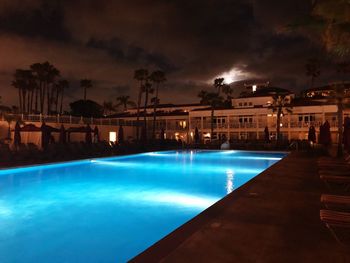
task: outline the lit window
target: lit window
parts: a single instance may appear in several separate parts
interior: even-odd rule
[[[109,133],[109,141],[112,142],[116,142],[117,138],[117,133],[112,131],[110,132]]]
[[[257,85],[253,85],[252,87],[252,91],[255,92],[257,88]]]

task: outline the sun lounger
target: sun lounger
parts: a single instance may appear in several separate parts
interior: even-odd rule
[[[339,207],[350,208],[350,196],[336,195],[322,194],[320,200],[325,206],[327,208],[329,208],[329,206]]]
[[[342,185],[345,187],[345,191],[347,191],[349,189],[350,185],[350,176],[328,175],[330,174],[320,174],[320,179],[325,182],[325,183],[329,189],[331,189],[330,184],[333,184]]]
[[[350,228],[350,213],[345,212],[341,212],[329,210],[320,210],[320,217],[321,221],[325,224],[332,234],[335,239],[336,239],[338,243],[343,244],[340,240],[336,233],[334,228]]]

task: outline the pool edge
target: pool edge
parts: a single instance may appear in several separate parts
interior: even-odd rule
[[[239,187],[191,219],[183,224],[149,247],[128,261],[136,263],[141,262],[158,262],[160,261],[175,250],[193,234],[198,230],[217,216],[221,211],[225,210],[227,205],[229,205],[232,200],[243,195],[249,194],[248,190],[253,186],[260,177],[265,176],[270,176],[269,171],[275,166],[281,162],[284,161],[290,156],[291,152],[285,151],[275,151],[274,153],[284,153],[287,155],[269,167],[244,184]],[[263,152],[261,151],[252,151],[255,152]],[[271,153],[271,151],[262,151],[267,152]]]

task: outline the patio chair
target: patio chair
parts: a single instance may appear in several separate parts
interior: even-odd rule
[[[326,226],[330,231],[333,236],[339,244],[344,245],[344,244],[340,239],[337,234],[335,230],[335,228],[350,228],[350,213],[345,212],[341,212],[330,210],[320,210],[320,218],[321,220]]]
[[[340,185],[343,186],[345,191],[348,191],[350,187],[350,176],[331,175],[327,174],[320,174],[320,178],[326,185],[330,190],[331,188],[330,184]]]
[[[350,208],[350,196],[338,195],[322,194],[320,200],[322,204],[324,204],[327,209],[329,209],[329,207],[335,207]]]

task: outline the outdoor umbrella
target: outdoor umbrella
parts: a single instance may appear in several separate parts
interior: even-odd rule
[[[268,127],[266,126],[264,130],[264,138],[266,142],[270,142],[270,136]]]
[[[195,128],[194,139],[195,143],[198,144],[200,140],[200,137],[199,132],[197,127]]]
[[[18,121],[17,121],[15,125],[14,134],[14,143],[15,147],[18,147],[21,143],[20,127],[20,125]]]
[[[345,150],[350,153],[350,118],[348,117],[347,116],[344,120],[344,125],[343,138],[343,142]]]
[[[320,127],[320,143],[325,146],[328,146],[331,142],[330,126],[328,121],[327,121],[322,125]]]
[[[99,142],[100,138],[99,140],[99,130],[97,126],[95,126],[94,131],[94,142]]]
[[[124,135],[123,126],[121,125],[119,126],[118,135],[118,143],[122,143],[124,140]]]
[[[62,125],[61,124],[59,139],[59,143],[65,144],[66,142],[66,131],[64,126]]]
[[[330,125],[328,121],[326,120],[324,124],[325,136],[325,145],[327,145],[327,146],[331,144],[331,138]]]
[[[308,140],[311,142],[315,143],[316,141],[316,131],[314,127],[315,126],[311,126],[309,127],[308,136]]]
[[[165,132],[163,127],[160,132],[160,140],[163,141],[164,141],[165,137]]]
[[[87,125],[86,130],[85,140],[87,144],[91,144],[92,142],[92,138],[91,131],[92,131],[89,125]]]

